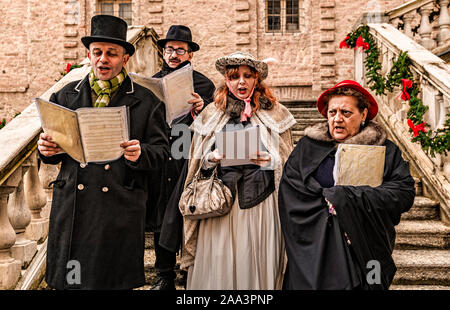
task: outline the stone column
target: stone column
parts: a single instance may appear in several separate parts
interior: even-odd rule
[[[32,164],[24,179],[25,191],[25,199],[30,210],[32,218],[30,224],[27,228],[25,235],[30,239],[36,241],[40,244],[45,240],[48,234],[48,219],[41,216],[41,209],[47,205],[47,199],[45,193],[42,187],[38,173],[37,156],[37,152],[36,150],[30,158],[32,160]]]
[[[438,23],[440,30],[438,36],[438,45],[440,46],[446,43],[450,38],[450,17],[448,11],[448,7],[450,0],[441,0],[439,1],[440,9],[440,13]]]
[[[403,33],[412,39],[414,39],[414,35],[412,31],[412,22],[417,12],[413,11],[405,14],[404,14],[402,18],[404,26],[403,27]]]
[[[14,244],[16,240],[16,233],[11,225],[8,217],[7,202],[8,195],[13,192],[20,182],[22,177],[21,172],[21,168],[19,168],[4,183],[0,185],[0,289],[14,289],[20,277],[21,271],[21,262],[13,258],[11,254],[11,248]]]
[[[41,209],[41,217],[45,218],[49,218],[50,214],[51,207],[52,201],[53,187],[48,185],[56,179],[59,171],[57,165],[48,165],[41,162],[39,172],[39,178],[42,184],[42,187],[45,193],[46,197],[46,203],[45,207]]]
[[[429,50],[433,49],[436,45],[434,40],[431,37],[432,31],[432,27],[429,21],[429,17],[434,7],[434,3],[429,3],[419,8],[419,12],[421,16],[421,20],[420,27],[418,31],[421,37],[420,44]]]
[[[26,238],[25,233],[26,228],[30,223],[31,219],[31,215],[25,200],[24,194],[23,175],[27,172],[32,162],[28,159],[22,164],[21,173],[22,176],[18,186],[13,193],[9,196],[8,205],[8,214],[9,220],[16,233],[16,241],[14,245],[11,249],[11,253],[14,258],[22,262],[22,268],[26,269],[37,251],[37,243]]]

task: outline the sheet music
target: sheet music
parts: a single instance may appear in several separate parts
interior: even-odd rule
[[[83,147],[87,162],[102,162],[111,161],[120,158],[123,153],[123,148],[119,146],[123,142],[129,140],[127,113],[126,106],[119,107],[97,108],[81,108],[76,110],[78,118]]]
[[[166,120],[167,124],[171,125],[174,119],[186,114],[191,110],[192,106],[188,101],[195,98],[192,94],[194,92],[193,81],[193,71],[192,66],[189,64],[181,68],[172,72],[161,78],[155,78],[147,77],[133,73],[129,73],[133,80],[135,82],[151,90],[159,99],[165,103],[166,113]]]
[[[215,133],[216,141],[216,145],[219,151],[219,153],[224,155],[224,159],[219,163],[223,166],[233,166],[238,165],[253,164],[250,159],[258,152],[261,150],[260,145],[260,128],[257,126],[252,126],[244,129],[220,131]]]
[[[382,184],[385,160],[385,146],[362,145],[350,144],[339,144],[335,159],[335,164],[333,172],[333,176],[335,181],[335,185],[348,185],[359,186],[368,185],[374,187],[376,187]]]
[[[79,130],[77,116],[76,112],[51,102],[39,98],[35,98],[35,103],[37,106],[41,121],[41,125],[45,133],[49,134],[54,142],[56,143],[67,153],[74,159],[79,162],[85,162],[83,147],[81,143],[81,138]]]
[[[167,115],[168,123],[171,124],[173,120],[181,116],[186,114],[192,109],[192,105],[187,102],[195,97],[191,96],[194,91],[193,84],[193,71],[191,65],[186,66],[177,70],[166,76],[167,77],[171,77],[163,79],[164,92],[166,96]]]

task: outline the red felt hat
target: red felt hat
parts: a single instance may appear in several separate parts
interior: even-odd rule
[[[327,117],[327,112],[325,109],[325,102],[330,92],[336,89],[341,88],[351,88],[358,91],[366,97],[370,103],[370,107],[368,109],[368,114],[367,119],[369,120],[374,119],[378,112],[378,106],[376,101],[374,97],[364,88],[360,84],[355,81],[351,80],[345,80],[340,82],[333,87],[328,89],[321,94],[318,99],[317,103],[317,107],[320,113],[325,117]]]

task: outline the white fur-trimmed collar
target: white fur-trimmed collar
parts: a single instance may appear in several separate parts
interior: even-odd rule
[[[387,137],[386,131],[377,123],[373,121],[369,121],[368,125],[364,129],[354,136],[348,139],[343,142],[345,144],[378,145],[383,145]],[[315,140],[329,142],[336,142],[329,133],[328,128],[327,122],[321,122],[308,127],[305,130],[305,135]]]
[[[264,125],[272,131],[280,134],[284,132],[294,125],[296,122],[292,114],[288,110],[287,108],[280,104],[276,104],[272,110],[259,110],[253,115],[258,117]],[[215,104],[212,103],[207,106],[191,125],[191,130],[204,136],[211,134],[213,130],[217,130],[216,128],[218,124],[226,124],[230,117],[225,113],[217,108]]]

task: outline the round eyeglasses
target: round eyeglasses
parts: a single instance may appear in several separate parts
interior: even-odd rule
[[[164,48],[165,55],[166,54],[170,55],[175,51],[177,55],[184,55],[187,51],[188,53],[188,51],[182,48],[172,49],[174,48],[168,47],[169,48]]]

